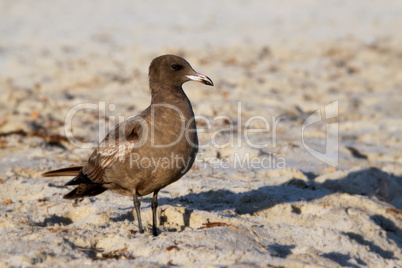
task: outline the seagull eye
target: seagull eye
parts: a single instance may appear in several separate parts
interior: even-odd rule
[[[173,70],[179,70],[183,68],[181,65],[177,64],[172,64],[171,66]]]

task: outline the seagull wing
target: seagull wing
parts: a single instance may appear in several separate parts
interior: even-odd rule
[[[95,150],[90,157],[87,163],[76,177],[67,183],[66,185],[77,185],[82,183],[89,184],[93,183],[100,184],[104,183],[103,177],[104,175],[104,171],[118,161],[123,162],[128,158],[133,150],[134,149],[139,147],[147,136],[145,132],[148,128],[146,122],[142,116],[136,116],[125,121],[113,128]]]

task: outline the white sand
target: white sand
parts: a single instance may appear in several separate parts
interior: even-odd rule
[[[0,267],[22,266],[136,266],[195,265],[209,267],[232,265],[243,266],[306,267],[402,267],[402,105],[402,47],[400,1],[304,1],[254,1],[247,3],[229,1],[175,2],[133,3],[129,1],[108,2],[89,1],[73,4],[69,1],[0,2],[0,198]],[[79,110],[72,121],[73,134],[84,142],[96,142],[103,137],[102,126],[115,125],[113,117],[134,115],[147,107],[150,99],[147,82],[147,69],[151,59],[166,52],[184,56],[196,70],[210,76],[216,85],[213,89],[193,82],[184,85],[197,115],[212,120],[212,130],[223,130],[232,120],[236,131],[222,132],[215,137],[217,143],[224,144],[231,138],[240,145],[217,148],[211,145],[211,133],[199,133],[200,142],[211,146],[201,150],[195,167],[179,181],[162,190],[159,197],[160,235],[154,238],[150,233],[151,221],[150,196],[142,198],[142,214],[147,233],[139,234],[132,214],[133,205],[130,199],[110,192],[75,203],[61,198],[70,190],[62,186],[69,178],[41,178],[41,171],[84,163],[93,149],[79,149],[67,140],[53,146],[46,142],[58,135],[65,136],[64,123],[70,109],[79,103],[103,104],[109,121],[103,125],[104,114],[94,109]],[[337,100],[339,116],[331,124],[338,122],[339,132],[338,166],[333,167],[313,157],[302,144],[302,126],[309,115]],[[267,118],[271,126],[282,115],[275,132],[251,134],[251,142],[269,145],[260,150],[248,145],[244,135],[244,123],[255,115]],[[307,145],[321,152],[325,149],[326,124],[317,124],[305,129],[304,137]],[[241,167],[237,160],[248,156],[258,164]],[[254,120],[249,128],[266,128],[262,121]],[[217,119],[219,115],[228,116],[227,120]],[[199,129],[206,127],[199,121]],[[238,115],[239,101],[242,112]]]

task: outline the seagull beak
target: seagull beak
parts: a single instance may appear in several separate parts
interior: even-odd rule
[[[195,75],[185,75],[191,80],[196,81],[207,85],[212,86],[214,85],[211,79],[208,77],[204,75],[199,73],[195,73]]]

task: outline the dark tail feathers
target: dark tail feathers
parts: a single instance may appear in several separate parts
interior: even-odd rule
[[[70,192],[63,197],[65,199],[78,199],[76,198],[95,196],[102,193],[107,190],[107,189],[103,187],[99,184],[80,184],[80,185]]]
[[[75,199],[85,197],[95,196],[102,193],[108,189],[105,188],[101,186],[103,185],[94,183],[84,174],[81,171],[83,167],[81,166],[77,166],[75,167],[71,167],[54,170],[43,173],[42,175],[46,177],[69,176],[76,176],[64,185],[79,185],[75,189],[70,192],[63,197],[65,199]]]
[[[54,170],[46,172],[42,174],[44,177],[48,177],[65,176],[77,176],[82,168],[84,167],[82,166],[78,166],[74,167],[71,167]]]

